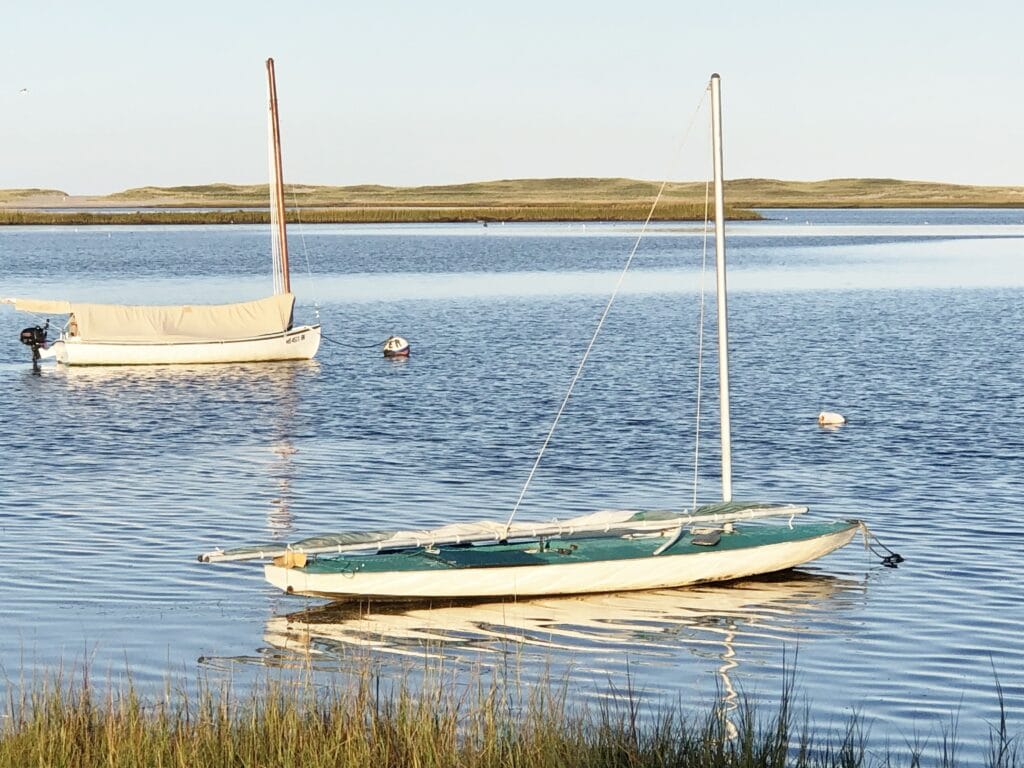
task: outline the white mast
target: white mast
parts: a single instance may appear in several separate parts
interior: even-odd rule
[[[725,502],[732,501],[731,463],[731,437],[729,399],[727,308],[725,258],[723,167],[720,80],[720,76],[716,73],[711,76],[712,134],[715,222],[718,336],[720,394],[722,485],[722,497]]]
[[[277,103],[276,83],[273,58],[269,58],[266,62],[268,81],[269,107],[270,173],[270,209],[274,274],[274,294],[290,293],[290,271],[289,267],[280,137]]]
[[[720,75],[713,73],[710,80],[712,115],[712,149],[715,205],[716,283],[719,342],[720,415],[721,419],[722,486],[722,501],[727,502],[732,501],[730,419],[729,414],[727,308],[726,295],[723,174],[720,89]],[[685,524],[681,522],[675,534],[654,551],[653,555],[660,555],[678,542],[684,534]],[[731,528],[731,522],[725,522],[725,528]]]

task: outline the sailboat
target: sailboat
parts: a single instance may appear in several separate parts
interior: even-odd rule
[[[4,303],[13,304],[16,310],[43,316],[67,316],[67,321],[56,340],[47,342],[47,325],[23,329],[20,340],[33,349],[33,362],[50,357],[68,366],[234,363],[313,359],[320,345],[321,325],[293,325],[294,296],[291,292],[274,59],[266,60],[269,99],[270,197],[273,280],[273,295],[249,302],[214,305],[203,304],[170,306],[118,305],[21,298],[3,299]]]
[[[793,518],[807,512],[807,506],[736,502],[732,499],[723,186],[721,132],[720,79],[716,73],[710,80],[715,203],[720,407],[722,451],[722,502],[700,506],[681,514],[669,511],[607,510],[551,523],[487,522],[456,524],[425,531],[370,531],[329,534],[286,545],[272,544],[201,553],[200,562],[272,559],[265,567],[266,580],[286,592],[340,599],[409,599],[531,597],[660,589],[736,579],[789,569],[824,556],[849,543],[864,524],[857,520],[793,524]],[[759,520],[751,526],[736,523]],[[778,525],[763,522],[774,517]]]

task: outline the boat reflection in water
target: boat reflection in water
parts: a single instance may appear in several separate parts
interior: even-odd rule
[[[595,684],[581,695],[609,696],[627,687],[645,693],[689,693],[712,675],[725,712],[736,706],[736,671],[746,662],[752,671],[783,670],[785,654],[827,632],[833,616],[860,604],[865,591],[862,583],[813,573],[792,571],[724,584],[674,589],[498,602],[417,604],[349,602],[327,604],[268,619],[260,659],[247,659],[270,666],[325,671],[362,669],[369,658],[377,669],[429,660],[443,661],[447,668],[460,667],[498,674],[513,666],[517,683],[569,674],[575,682],[588,680]]]
[[[234,483],[221,480],[201,484],[206,506],[216,507],[217,493],[238,495],[236,483],[243,479],[247,493],[255,487],[266,508],[266,532],[271,540],[287,539],[293,532],[292,502],[297,448],[295,438],[298,408],[303,389],[321,370],[318,361],[284,361],[273,364],[234,364],[119,366],[62,366],[44,369],[39,379],[43,386],[54,381],[60,386],[47,391],[47,397],[66,398],[65,410],[71,414],[82,438],[87,436],[93,451],[106,449],[115,454],[153,455],[152,443],[177,445],[176,451],[159,453],[161,465],[182,464],[176,496],[181,500],[183,478],[231,461]],[[60,456],[61,446],[54,457],[68,469],[81,459],[76,444],[71,444],[67,457]],[[255,406],[265,415],[255,423],[246,415]],[[212,463],[201,460],[207,453],[225,457]],[[196,415],[203,412],[215,412],[222,417],[215,420]],[[107,412],[118,414],[113,425],[104,417]],[[224,454],[223,441],[231,445],[230,459]]]

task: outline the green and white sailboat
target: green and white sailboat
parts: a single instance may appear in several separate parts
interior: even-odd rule
[[[721,116],[719,75],[710,80],[712,115],[722,471],[722,501],[681,514],[661,511],[610,510],[550,523],[487,522],[451,525],[432,530],[350,532],[320,536],[286,545],[267,545],[209,552],[198,556],[202,562],[270,559],[264,570],[267,580],[286,592],[342,599],[361,598],[398,599],[523,597],[648,590],[735,579],[788,569],[815,560],[849,543],[863,524],[856,520],[825,523],[793,523],[793,518],[808,511],[806,506],[736,502],[732,500]],[[778,523],[744,523],[774,517]]]

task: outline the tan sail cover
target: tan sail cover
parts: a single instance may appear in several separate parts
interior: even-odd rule
[[[74,325],[69,324],[69,330],[86,342],[123,342],[158,343],[234,340],[280,333],[290,329],[294,295],[287,293],[249,302],[219,305],[145,306],[77,303],[15,299],[15,309],[38,313],[73,314]]]
[[[8,303],[13,304],[16,310],[23,312],[42,315],[64,315],[68,314],[72,311],[70,302],[58,300],[41,300],[33,299],[13,298],[11,299],[5,299],[3,303]]]

